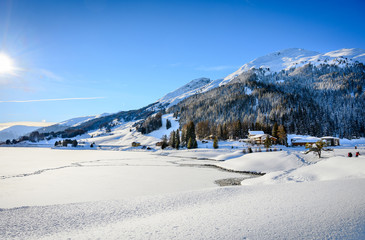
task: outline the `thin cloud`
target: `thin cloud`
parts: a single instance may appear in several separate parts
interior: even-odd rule
[[[62,82],[64,79],[60,76],[48,70],[44,69],[38,69],[38,74],[39,74],[41,78],[46,78],[60,82]]]
[[[103,99],[106,97],[87,97],[83,98],[69,98],[51,99],[45,99],[27,100],[14,100],[0,101],[0,103],[22,103],[37,102],[41,102],[58,101],[62,101],[79,100],[92,100],[99,99]]]
[[[215,66],[207,67],[205,66],[197,67],[196,70],[209,71],[221,71],[229,69],[234,69],[238,67],[234,66],[229,66],[225,65],[221,65],[219,66]]]

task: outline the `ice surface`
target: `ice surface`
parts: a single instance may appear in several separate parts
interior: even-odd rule
[[[304,155],[304,147],[287,148],[274,152],[256,152],[249,154],[242,154],[242,142],[219,142],[219,149],[213,149],[211,141],[204,144],[199,141],[199,148],[190,150],[128,151],[84,150],[67,150],[40,148],[0,147],[0,239],[365,239],[365,233],[365,142],[362,138],[324,153],[321,159],[312,154]],[[196,167],[202,164],[216,165],[227,169],[266,172],[264,176],[242,180],[242,186],[220,187],[214,184],[214,180],[228,178],[245,176],[240,174],[204,167]],[[346,157],[348,152],[359,151],[361,155],[355,159]]]

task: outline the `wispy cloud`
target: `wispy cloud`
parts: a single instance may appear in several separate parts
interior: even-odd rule
[[[209,71],[221,71],[229,69],[235,69],[239,67],[236,66],[221,65],[219,66],[209,66],[211,67],[203,66],[197,67],[196,70]]]
[[[56,74],[55,73],[45,69],[39,69],[37,70],[39,75],[40,75],[40,78],[47,78],[53,80],[58,81],[60,82],[64,80],[62,77]]]
[[[106,97],[87,97],[83,98],[68,98],[50,99],[45,99],[27,100],[10,100],[0,101],[0,103],[22,103],[37,102],[41,102],[58,101],[62,101],[79,100],[90,100],[99,99],[103,99]]]

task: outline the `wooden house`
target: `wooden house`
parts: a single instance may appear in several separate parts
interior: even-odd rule
[[[268,134],[256,134],[258,135],[254,135],[250,137],[249,138],[251,143],[258,144],[258,145],[260,144],[264,144],[267,138],[270,138],[272,143],[275,144],[277,140],[278,139]]]

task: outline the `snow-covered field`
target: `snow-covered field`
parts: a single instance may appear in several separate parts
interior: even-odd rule
[[[325,152],[320,160],[312,154],[302,154],[303,148],[285,148],[281,151],[271,152],[257,152],[243,155],[237,142],[220,143],[221,148],[215,150],[211,148],[210,143],[195,150],[133,151],[69,150],[42,148],[0,148],[0,239],[365,239],[365,145],[358,145],[359,157],[347,158],[347,152],[356,152],[352,145],[335,148],[333,152]],[[219,187],[214,181],[227,178],[249,178],[242,181],[242,186]],[[268,174],[258,177],[206,167],[198,167],[203,164],[214,165],[231,170],[261,172]]]

